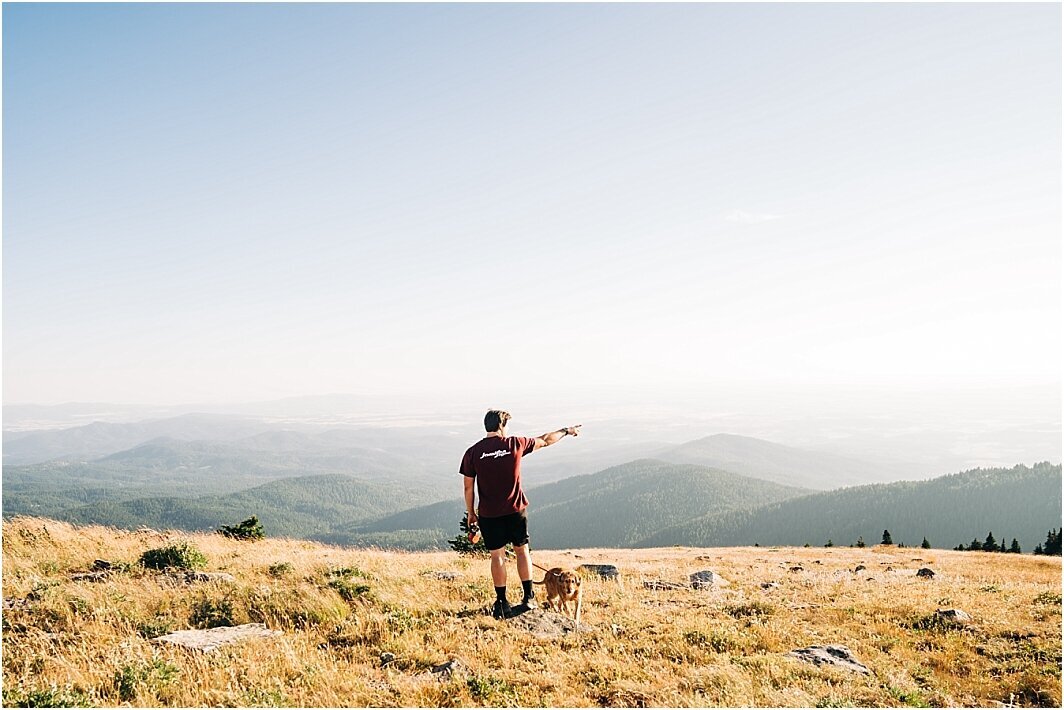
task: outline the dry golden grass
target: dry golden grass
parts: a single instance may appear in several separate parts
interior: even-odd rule
[[[584,619],[595,631],[553,641],[535,640],[484,614],[493,599],[486,561],[444,553],[415,554],[342,549],[289,539],[242,543],[214,535],[139,533],[22,518],[3,525],[3,597],[37,601],[3,611],[3,703],[165,706],[833,706],[1020,705],[1059,706],[1061,698],[1061,559],[886,547],[593,550],[535,553],[536,561],[546,567],[608,561],[621,567],[622,582],[586,581]],[[231,572],[237,581],[169,587],[138,567],[99,583],[69,581],[69,573],[87,569],[95,558],[134,563],[145,550],[188,538],[208,557],[208,570]],[[156,645],[147,638],[164,631],[222,622],[262,622],[285,635],[247,642],[209,654]],[[868,677],[803,664],[784,655],[788,650],[819,643],[844,643],[874,672]],[[732,584],[712,591],[642,589],[644,577],[680,581],[700,569],[713,569]],[[937,608],[963,608],[975,619],[969,628],[952,629],[930,622]],[[426,669],[455,657],[471,669],[468,675],[437,682]],[[461,572],[457,581],[440,581],[424,573],[439,570]],[[919,566],[931,566],[939,575],[930,581],[914,577]],[[381,653],[394,653],[395,660],[382,667]],[[511,598],[519,588],[511,568]],[[780,587],[765,591],[760,584],[773,581]]]

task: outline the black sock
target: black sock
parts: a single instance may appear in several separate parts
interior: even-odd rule
[[[506,602],[506,586],[496,586],[495,591],[497,596],[497,600],[504,602]]]
[[[523,580],[522,583],[524,598],[527,599],[531,598],[533,595],[533,588],[531,580]]]

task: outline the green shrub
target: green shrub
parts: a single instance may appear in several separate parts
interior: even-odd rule
[[[205,596],[195,602],[189,620],[190,625],[199,628],[210,628],[236,625],[234,608],[230,599],[226,597],[216,601]]]
[[[255,515],[245,520],[234,526],[223,525],[217,532],[227,537],[240,540],[259,540],[265,538],[265,532],[263,527]]]
[[[208,559],[194,546],[188,541],[160,548],[151,549],[143,553],[140,558],[140,563],[146,568],[161,570],[172,568],[187,570],[192,570],[205,567]]]
[[[114,688],[122,701],[133,701],[137,694],[137,689],[142,685],[152,688],[169,683],[179,674],[179,668],[160,659],[156,659],[149,663],[143,662],[135,664],[126,664],[116,671],[113,680]]]
[[[769,616],[774,613],[774,608],[770,605],[760,601],[754,601],[744,604],[729,605],[724,607],[724,612],[737,619],[740,618],[753,617],[764,618]]]
[[[370,591],[370,587],[366,584],[354,583],[345,577],[341,577],[328,582],[328,586],[336,591],[343,600],[350,602],[366,594]]]

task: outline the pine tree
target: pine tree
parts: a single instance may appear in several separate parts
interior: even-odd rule
[[[966,549],[963,543],[962,543],[952,549],[956,551],[965,551]]]
[[[1008,551],[1010,553],[1021,553],[1022,551],[1018,542],[1017,539],[1013,538],[1011,545]]]
[[[832,540],[830,538],[825,545],[825,547],[834,547],[834,544]]]
[[[859,536],[858,541],[857,539],[856,547],[860,548],[864,548],[866,545],[863,539],[863,536]]]
[[[489,553],[482,538],[475,544],[470,541],[468,536],[470,531],[468,520],[468,513],[459,522],[461,534],[447,541],[452,550],[464,555],[481,556],[487,556]]]
[[[1002,540],[998,548],[998,551],[1004,553],[1008,552],[1008,548],[1005,542],[1005,538],[1002,538]]]
[[[1043,547],[1043,554],[1050,555],[1061,556],[1062,552],[1061,531],[1054,529],[1047,534],[1047,540]]]
[[[924,549],[931,549],[931,546],[925,535],[921,544],[921,548]]]
[[[969,551],[978,551],[982,550],[982,545],[977,538],[973,538],[973,539],[967,549]]]
[[[1040,543],[1038,544],[1037,544],[1033,551],[1034,556],[1035,555],[1043,555],[1044,553],[1041,543]]]
[[[997,544],[995,539],[992,534],[992,532],[988,532],[987,537],[982,546],[982,551],[993,552],[997,552]]]
[[[883,533],[881,544],[886,545],[892,545],[893,543],[889,530],[884,530]]]

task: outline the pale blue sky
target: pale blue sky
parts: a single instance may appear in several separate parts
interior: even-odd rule
[[[1059,5],[6,5],[3,9],[3,401],[221,402],[329,392],[513,394],[588,385],[620,390],[746,382],[857,387],[1059,384],[1061,351],[1061,18]]]

